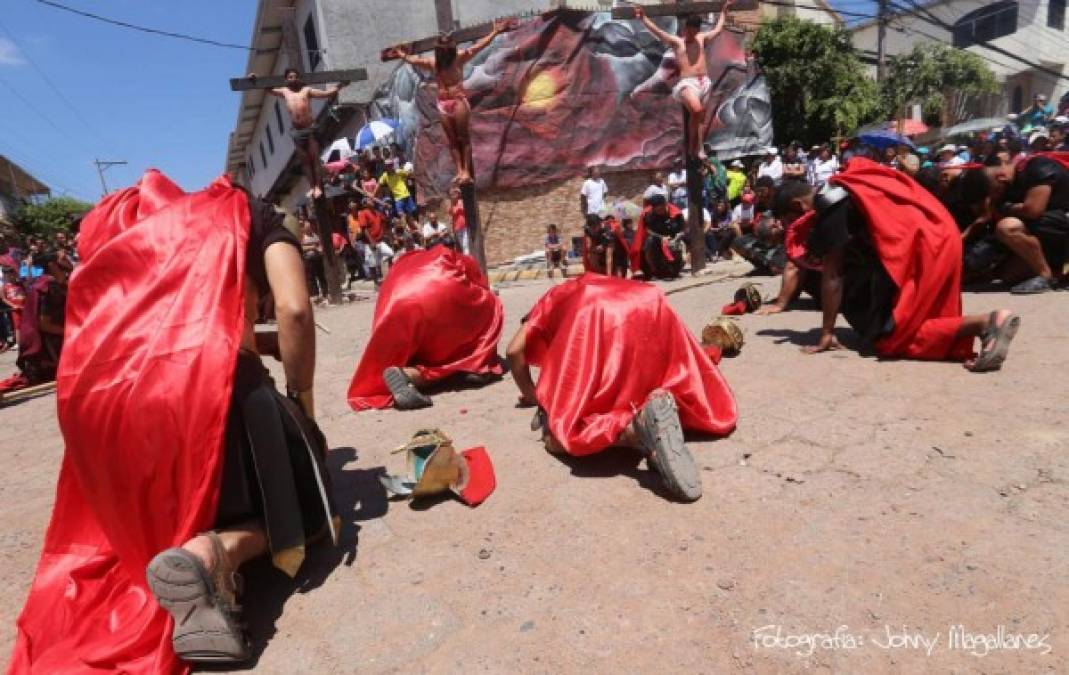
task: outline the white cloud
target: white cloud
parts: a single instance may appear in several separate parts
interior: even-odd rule
[[[25,62],[17,46],[9,40],[4,38],[0,38],[0,66],[12,66],[25,64]]]

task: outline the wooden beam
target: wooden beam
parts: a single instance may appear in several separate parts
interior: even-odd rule
[[[392,55],[393,49],[403,49],[410,54],[418,54],[433,51],[440,36],[436,35],[408,42],[397,44],[382,50],[380,57],[383,62],[398,60]],[[457,44],[473,42],[490,34],[493,30],[494,22],[487,22],[449,32],[451,36]],[[501,19],[516,22],[528,20],[545,15],[552,15],[553,11],[542,13],[531,12],[517,17],[501,17]]]
[[[367,69],[359,68],[347,70],[314,72],[302,74],[302,83],[310,85],[331,83],[344,81],[353,82],[368,80]],[[284,76],[261,76],[251,79],[246,77],[230,79],[230,87],[232,91],[242,91],[283,87],[286,83]]]
[[[49,382],[16,390],[4,394],[0,394],[0,406],[20,400],[31,398],[35,396],[47,394],[55,390],[56,386],[56,381]]]
[[[718,0],[710,2],[678,2],[674,4],[641,6],[644,12],[650,18],[669,16],[684,16],[690,14],[706,14],[719,12],[723,9],[724,1]],[[636,6],[626,6],[612,8],[612,19],[635,19]],[[737,0],[729,6],[729,11],[748,10],[756,10],[759,5],[758,0]]]

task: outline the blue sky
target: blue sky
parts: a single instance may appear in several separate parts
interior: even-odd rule
[[[248,52],[192,43],[104,24],[43,5],[33,0],[6,0],[0,16],[0,153],[8,156],[53,188],[54,194],[68,194],[95,202],[102,192],[93,159],[129,161],[129,166],[112,168],[105,174],[110,188],[131,184],[150,166],[161,169],[188,190],[202,187],[223,171],[228,135],[235,123],[239,96],[229,90],[227,79],[244,73]],[[254,0],[139,0],[57,0],[64,4],[129,22],[240,44],[248,44],[256,5]],[[62,93],[63,99],[45,82],[45,77]]]
[[[96,202],[102,189],[92,160],[126,160],[130,165],[111,168],[105,173],[110,189],[134,183],[146,168],[160,168],[187,190],[201,188],[223,172],[228,135],[235,125],[238,96],[229,90],[227,79],[244,73],[247,52],[203,45],[100,23],[29,0],[6,0],[0,19],[0,151],[52,187],[55,195],[66,194]],[[248,44],[257,3],[253,0],[107,0],[57,0],[63,4],[131,23],[232,43]],[[875,3],[867,0],[832,0],[835,7],[859,13],[874,13]]]

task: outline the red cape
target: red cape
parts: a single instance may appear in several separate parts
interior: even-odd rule
[[[855,204],[866,218],[876,251],[885,269],[900,291],[893,310],[894,331],[876,342],[876,351],[881,356],[933,360],[965,360],[973,355],[973,338],[956,336],[962,317],[961,281],[963,254],[960,233],[951,215],[935,197],[904,173],[863,158],[854,158],[845,171],[828,179],[831,184],[841,186],[850,192]]]
[[[642,272],[642,263],[643,248],[647,235],[647,229],[645,223],[645,219],[653,210],[653,206],[647,206],[643,208],[637,223],[636,233],[630,249],[630,261],[632,274]],[[683,212],[671,203],[667,204],[669,218],[674,218]]]
[[[355,411],[386,408],[393,406],[393,399],[383,379],[383,371],[390,366],[415,367],[428,382],[439,381],[458,373],[503,373],[497,350],[503,327],[503,308],[474,259],[442,246],[436,246],[429,250],[406,253],[391,269],[380,289],[370,338],[353,377],[348,394],[349,403]]]
[[[83,220],[79,248],[82,260],[69,283],[64,349],[57,376],[58,421],[66,444],[53,513],[29,598],[17,622],[18,634],[9,672],[54,674],[98,672],[165,673],[187,670],[171,650],[171,617],[157,605],[146,585],[145,566],[158,551],[180,544],[213,524],[218,496],[224,434],[244,316],[243,293],[249,218],[247,196],[222,177],[203,192],[187,195],[157,171],[151,171],[136,186],[108,196]]]
[[[660,388],[674,394],[684,429],[718,435],[730,434],[737,422],[737,408],[732,392],[712,361],[668,303],[662,291],[654,285],[595,274],[586,274],[553,288],[539,300],[527,319],[525,355],[528,363],[540,369],[537,387],[538,402],[547,413],[550,430],[571,455],[587,455],[606,449],[616,441],[653,390]]]

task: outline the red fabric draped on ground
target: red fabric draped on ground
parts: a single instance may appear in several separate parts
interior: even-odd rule
[[[972,338],[956,336],[962,317],[961,281],[963,260],[961,237],[955,222],[944,206],[932,195],[904,173],[862,158],[854,158],[843,173],[833,176],[829,182],[847,189],[866,220],[879,258],[899,290],[893,313],[895,327],[893,332],[877,341],[876,350],[880,356],[933,360],[966,360],[973,355]]]
[[[218,496],[223,439],[243,321],[244,266],[249,220],[247,195],[222,178],[203,192],[187,195],[154,170],[136,186],[109,196],[83,220],[79,249],[82,261],[70,282],[66,315],[66,339],[57,377],[58,418],[66,446],[53,515],[29,598],[18,621],[18,636],[9,672],[58,674],[95,672],[164,673],[186,670],[171,649],[170,616],[158,606],[146,586],[145,566],[158,551],[180,544],[213,524]]]
[[[662,291],[654,285],[595,274],[586,274],[553,288],[537,303],[528,318],[525,355],[528,362],[540,369],[537,387],[538,402],[547,413],[550,430],[571,455],[587,455],[612,446],[654,389],[665,389],[675,397],[683,427],[688,430],[718,435],[730,434],[737,422],[735,399],[722,375],[670,305]]]
[[[383,379],[383,370],[393,366],[416,368],[427,382],[436,382],[458,373],[499,374],[503,372],[496,350],[503,328],[503,308],[474,259],[442,246],[436,246],[429,250],[407,253],[392,267],[380,289],[370,338],[355,372],[348,394],[349,405],[356,411],[386,408],[393,405],[393,399]]]

